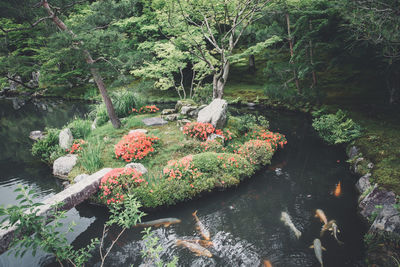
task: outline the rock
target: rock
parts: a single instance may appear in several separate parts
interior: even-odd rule
[[[198,115],[197,121],[199,122],[206,123],[210,123],[215,127],[221,129],[223,128],[226,122],[227,118],[227,104],[226,100],[220,99],[214,99],[210,104],[201,110],[200,111]]]
[[[141,121],[147,126],[154,126],[167,124],[168,122],[163,119],[160,117],[153,117],[149,118],[146,118]]]
[[[201,109],[195,109],[191,111],[188,113],[189,116],[195,118],[193,117],[197,117],[200,110]]]
[[[161,115],[166,115],[170,114],[175,113],[175,109],[164,109],[161,113]]]
[[[175,106],[175,110],[178,112],[180,112],[182,108],[182,107],[187,106],[197,107],[196,103],[192,100],[191,99],[187,99],[185,100],[178,100]]]
[[[355,157],[359,154],[359,151],[357,147],[355,146],[351,146],[347,153],[347,154],[349,158],[350,159],[351,159]]]
[[[183,120],[178,120],[177,123],[178,126],[180,126],[187,125],[185,124],[192,122],[190,120],[186,119],[181,119]]]
[[[361,208],[360,214],[366,218],[368,218],[373,214],[371,213],[376,212],[380,210],[375,206],[379,206],[392,205],[396,203],[396,197],[394,193],[390,191],[388,191],[384,189],[380,189],[375,185],[374,189],[359,203],[360,210]]]
[[[42,131],[36,130],[35,131],[31,131],[29,135],[29,138],[35,141],[37,141],[45,138],[45,136]]]
[[[381,230],[389,232],[393,232],[399,234],[400,234],[400,214],[398,210],[392,205],[384,205],[382,209],[376,218],[371,226],[370,230],[374,231],[375,230]]]
[[[14,110],[18,110],[19,109],[23,106],[25,105],[25,101],[23,99],[19,98],[13,98],[12,100],[13,108]]]
[[[91,130],[92,130],[96,129],[97,121],[97,116],[92,123],[91,126]]]
[[[139,163],[130,163],[126,165],[125,168],[132,168],[137,170],[137,171],[142,173],[143,174],[144,174],[148,172],[146,168],[145,168],[143,164]]]
[[[14,76],[9,73],[9,77],[10,75],[14,80],[18,81],[18,82],[17,82],[10,80],[9,81],[9,87],[11,91],[12,91],[16,90],[18,86],[22,86],[19,84],[22,83],[22,80],[20,76],[18,75],[14,75]],[[19,81],[20,83],[18,83]]]
[[[186,115],[191,111],[196,109],[198,107],[190,106],[183,106],[181,109],[180,114],[185,115]]]
[[[212,140],[221,139],[223,143],[224,141],[224,136],[215,134],[216,133],[213,133],[209,135],[207,139],[207,140],[211,140],[212,142]]]
[[[361,194],[367,190],[371,185],[369,180],[371,176],[371,173],[367,173],[367,174],[363,176],[357,181],[356,186],[357,189],[360,194]]]
[[[165,120],[170,121],[174,121],[178,119],[179,114],[168,114],[170,115],[166,115],[164,118]]]
[[[88,177],[90,176],[87,174],[81,174],[77,175],[74,179],[74,183],[77,183],[83,180]]]
[[[62,130],[59,135],[59,146],[64,149],[68,149],[72,146],[73,140],[73,138],[71,130],[68,128],[66,128]]]
[[[369,164],[368,162],[367,168],[372,169],[373,169],[374,165],[371,161]]]
[[[130,130],[128,134],[136,133],[140,132],[146,134],[147,134],[148,131],[145,129],[133,129],[135,130]]]
[[[349,168],[355,173],[361,174],[359,173],[358,172],[358,165],[361,165],[364,160],[364,158],[362,157],[358,158],[354,161],[354,162],[352,166]]]
[[[248,102],[250,103],[245,104],[249,107],[254,107],[257,105],[254,103]]]
[[[53,166],[53,175],[54,175],[61,178],[66,178],[69,176],[68,175],[76,164],[77,162],[78,156],[74,154],[70,154],[59,158],[54,161]]]

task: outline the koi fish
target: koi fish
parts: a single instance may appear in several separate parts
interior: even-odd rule
[[[164,218],[160,219],[144,222],[136,224],[135,227],[152,227],[150,226],[159,227],[161,226],[168,227],[172,224],[176,224],[181,222],[181,220],[176,218]]]
[[[198,244],[203,247],[210,247],[214,245],[212,241],[197,239],[193,239],[189,240],[181,240],[184,241]]]
[[[336,221],[334,220],[330,220],[330,221],[323,225],[321,230],[320,235],[322,237],[325,231],[329,230],[330,232],[332,229],[333,224],[336,224]]]
[[[198,256],[205,256],[211,258],[212,256],[211,252],[205,248],[196,243],[188,242],[184,240],[177,240],[176,243],[177,246],[182,246],[187,248]]]
[[[327,222],[327,218],[324,213],[323,210],[319,209],[317,209],[316,212],[315,216],[317,219],[317,216],[320,220],[320,221],[324,223],[324,225],[327,224],[328,220]]]
[[[288,213],[284,212],[282,212],[281,215],[281,221],[283,221],[294,233],[297,238],[301,238],[300,237],[302,233],[296,228],[291,219]]]
[[[268,260],[264,260],[263,262],[263,266],[266,267],[272,267],[272,265],[270,261]]]
[[[332,234],[337,242],[338,242],[339,245],[343,245],[345,243],[343,242],[339,240],[338,241],[337,234],[338,233],[341,231],[338,229],[338,227],[336,223],[333,223],[331,229],[330,229],[332,232]]]
[[[314,239],[313,243],[314,244],[310,246],[310,248],[314,248],[315,255],[317,259],[321,265],[321,267],[323,267],[322,252],[322,250],[326,251],[326,250],[322,245],[320,239],[316,238],[318,239]]]
[[[196,229],[199,230],[200,233],[205,240],[210,240],[210,233],[205,227],[202,222],[201,222],[197,216],[197,210],[191,215],[193,215],[196,221]]]
[[[339,182],[336,186],[335,191],[334,189],[334,194],[337,198],[338,197],[341,195],[341,182]]]

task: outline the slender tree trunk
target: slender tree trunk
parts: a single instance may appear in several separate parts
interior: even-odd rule
[[[255,58],[253,54],[252,53],[249,57],[249,72],[251,73],[255,73],[256,69],[255,62]]]
[[[106,87],[100,74],[97,68],[95,68],[93,64],[95,63],[91,55],[88,50],[83,50],[85,57],[87,63],[89,64],[91,72],[104,101],[110,120],[114,128],[120,128],[121,123],[117,116],[116,117],[115,111],[110,98],[107,92]],[[76,37],[75,33],[70,30],[58,17],[53,11],[48,4],[47,0],[42,0],[41,4],[48,14],[60,30],[68,32],[72,37]],[[80,45],[83,43],[79,43]]]
[[[311,38],[310,38],[309,42],[310,54],[310,62],[312,69],[312,77],[313,81],[312,86],[314,89],[317,85],[317,80],[316,73],[314,68],[313,53],[313,46]],[[309,21],[309,28],[311,32],[312,30],[312,23],[310,19]]]
[[[213,81],[213,99],[222,99],[223,97],[223,93],[224,89],[229,73],[230,68],[230,64],[229,61],[225,61],[223,66],[220,72],[216,74],[214,74]]]
[[[292,60],[294,55],[293,48],[293,41],[291,35],[290,25],[290,21],[289,14],[287,13],[284,15],[286,16],[287,28],[288,38],[290,50],[291,57],[290,62],[291,65],[292,63],[293,70],[293,74],[295,82],[296,87],[299,93],[301,93],[301,89],[299,84],[299,80],[297,74],[296,68],[295,68],[293,60]]]

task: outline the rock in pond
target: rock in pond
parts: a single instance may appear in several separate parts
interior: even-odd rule
[[[381,211],[376,218],[371,227],[370,230],[381,230],[389,232],[393,232],[399,234],[400,234],[400,212],[392,205],[385,205],[382,209]]]
[[[381,189],[376,186],[374,188],[359,204],[360,210],[361,208],[360,214],[366,218],[369,218],[374,212],[378,212],[380,211],[379,206],[382,207],[386,205],[394,205],[396,202],[396,196],[392,191],[388,191],[384,189]]]
[[[163,119],[160,117],[153,117],[149,118],[146,118],[141,121],[147,126],[154,126],[167,124],[168,122]]]
[[[45,138],[45,136],[42,131],[38,130],[34,130],[36,131],[31,131],[29,135],[29,138],[35,141],[37,141]]]
[[[59,146],[64,149],[68,149],[72,146],[73,140],[73,136],[71,130],[68,128],[66,128],[62,130],[59,135]]]
[[[144,166],[143,164],[139,163],[130,163],[126,165],[125,168],[131,168],[135,169],[139,172],[143,174],[147,173],[148,171]]]
[[[53,166],[53,175],[54,175],[61,178],[67,178],[69,173],[70,173],[74,166],[76,165],[78,156],[74,154],[70,154],[59,158],[54,161]]]
[[[130,129],[129,134],[141,132],[142,133],[147,134],[148,131],[145,129],[133,129],[135,130],[131,130]]]
[[[206,123],[210,123],[215,127],[221,129],[223,128],[226,122],[227,118],[227,104],[226,100],[220,99],[214,99],[210,104],[201,110],[200,111],[197,118],[197,122]]]
[[[356,186],[357,189],[360,194],[364,193],[371,185],[369,180],[371,176],[371,173],[367,173],[367,174],[363,176],[357,181]]]
[[[81,174],[77,175],[74,179],[74,183],[77,183],[87,178],[88,177],[90,176],[87,174]]]

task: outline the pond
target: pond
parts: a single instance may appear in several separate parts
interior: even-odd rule
[[[336,219],[340,231],[338,238],[345,243],[340,246],[328,232],[321,239],[322,245],[328,250],[323,252],[324,266],[363,266],[365,250],[363,244],[363,236],[367,229],[357,214],[357,194],[354,188],[356,178],[350,173],[343,147],[327,146],[316,136],[311,126],[310,119],[307,115],[290,112],[267,110],[257,110],[246,108],[236,109],[230,110],[234,114],[252,113],[264,115],[270,120],[271,130],[286,134],[289,144],[274,156],[272,164],[259,172],[238,187],[224,192],[213,193],[198,199],[165,209],[155,211],[142,219],[146,221],[160,218],[173,217],[179,218],[182,222],[166,228],[156,228],[152,230],[163,248],[162,259],[167,261],[178,255],[180,266],[261,266],[264,260],[269,260],[273,266],[320,266],[310,246],[315,238],[319,238],[322,224],[314,216],[316,209],[323,209],[329,220]],[[51,112],[41,110],[40,105],[27,104],[18,110],[13,110],[6,100],[1,100],[0,107],[1,120],[0,125],[1,148],[0,165],[0,192],[5,196],[0,199],[0,203],[5,204],[15,203],[13,190],[17,184],[25,184],[38,190],[42,196],[53,194],[61,189],[60,184],[51,174],[51,169],[30,155],[30,141],[26,138],[31,130],[41,129],[45,126],[62,126],[75,115],[81,115],[86,110],[82,104],[54,104]],[[107,218],[107,212],[104,208],[86,204],[82,204],[68,212],[68,221],[74,220],[77,224],[76,230],[67,237],[77,247],[87,245],[90,239],[101,236],[103,225]],[[106,266],[138,266],[143,263],[140,252],[143,248],[141,228],[133,228],[124,235],[110,254]],[[195,221],[191,213],[197,210],[198,217],[210,231],[213,245],[210,249],[213,258],[197,257],[189,250],[175,245],[177,239],[201,238],[195,228]],[[19,260],[5,254],[0,257],[0,266],[57,266],[52,257],[41,253],[32,258],[30,254]],[[281,211],[288,212],[295,226],[303,233],[299,240],[281,220]],[[118,234],[118,229],[111,229],[106,238],[107,243]],[[341,196],[337,197],[332,193],[340,181],[342,188]],[[97,252],[87,266],[95,266],[99,264],[99,258]]]

